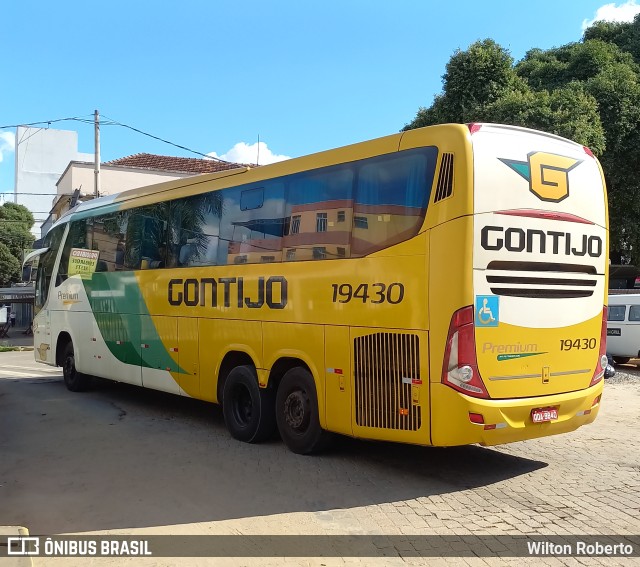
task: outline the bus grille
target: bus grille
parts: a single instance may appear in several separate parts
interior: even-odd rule
[[[418,335],[385,333],[376,333],[354,339],[354,366],[356,413],[356,423],[360,426],[399,430],[419,430],[421,423],[420,407],[412,402],[412,385],[420,380],[419,367],[419,342]]]
[[[559,263],[541,262],[507,261],[491,261],[487,267],[486,280],[490,287],[492,293],[496,295],[527,298],[556,298],[560,299],[589,297],[593,295],[597,282],[596,276],[597,272],[595,267],[591,265],[583,265]]]

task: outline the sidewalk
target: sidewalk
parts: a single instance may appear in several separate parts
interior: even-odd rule
[[[33,335],[27,335],[23,332],[27,329],[16,326],[17,327],[11,327],[8,332],[8,336],[0,339],[0,346],[7,346],[20,347],[33,348]]]
[[[15,555],[7,557],[9,555],[8,538],[25,537],[29,537],[29,532],[26,528],[18,526],[0,526],[0,547],[5,546],[0,554],[5,558],[2,564],[6,567],[30,567],[33,565],[32,558],[28,556]],[[14,540],[13,550],[14,553],[19,551]]]

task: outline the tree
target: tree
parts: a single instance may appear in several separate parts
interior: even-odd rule
[[[0,285],[9,286],[13,283],[21,281],[21,269],[23,258],[23,250],[31,247],[34,241],[34,237],[30,230],[34,223],[33,214],[23,205],[7,202],[0,206]]]
[[[8,287],[15,282],[20,281],[21,277],[21,262],[15,257],[4,243],[0,242],[0,287]]]
[[[640,178],[637,174],[637,165],[640,161],[640,15],[631,23],[615,23],[597,22],[585,32],[583,40],[548,50],[532,49],[515,66],[507,51],[489,39],[475,43],[465,52],[457,51],[452,55],[443,78],[443,92],[436,97],[431,107],[419,109],[415,119],[405,126],[404,130],[436,123],[480,121],[498,122],[534,128],[566,137],[589,147],[601,161],[608,188],[610,221],[610,253],[614,262],[624,259],[640,265]]]
[[[405,130],[436,123],[453,122],[468,122],[477,120],[481,116],[484,108],[508,93],[526,88],[525,84],[518,78],[513,67],[513,60],[508,51],[489,38],[472,44],[467,51],[456,50],[446,67],[446,72],[443,76],[444,89],[442,94],[436,97],[430,109],[421,108],[413,121],[405,126]]]
[[[8,202],[0,206],[0,242],[7,246],[10,252],[21,265],[23,258],[23,250],[31,247],[35,239],[33,235],[30,231],[34,223],[33,214],[23,205]]]

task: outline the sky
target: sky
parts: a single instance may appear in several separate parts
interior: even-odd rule
[[[0,191],[8,201],[14,188],[15,125],[44,122],[41,126],[78,132],[80,153],[94,153],[93,111],[98,110],[102,120],[117,122],[191,150],[236,162],[255,163],[259,151],[260,165],[396,133],[442,90],[442,76],[452,53],[489,37],[508,50],[516,62],[531,48],[547,49],[581,40],[585,28],[596,19],[631,21],[640,10],[640,0],[606,3],[601,0],[539,0],[532,2],[501,0],[438,2],[431,0],[234,0],[190,0],[160,2],[145,0],[112,0],[105,2],[32,0],[24,1],[0,0]],[[188,157],[201,157],[122,126],[105,124],[100,129],[102,162],[141,152]],[[54,121],[74,117],[84,121]]]

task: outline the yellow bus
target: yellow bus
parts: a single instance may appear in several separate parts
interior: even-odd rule
[[[571,431],[594,420],[599,409],[605,367],[608,227],[606,192],[600,165],[588,148],[556,136],[517,127],[490,124],[446,125],[427,127],[262,167],[246,167],[144,187],[79,204],[50,228],[43,246],[28,261],[38,258],[34,336],[36,361],[63,367],[64,382],[71,391],[85,390],[96,376],[221,404],[226,426],[234,439],[256,443],[278,433],[291,451],[306,454],[324,447],[333,433],[368,439],[437,446],[472,444],[494,445]]]

